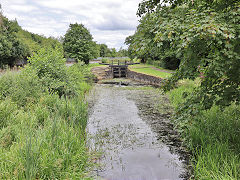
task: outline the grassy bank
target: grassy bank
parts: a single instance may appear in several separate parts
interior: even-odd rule
[[[89,167],[89,156],[85,144],[85,129],[87,122],[87,106],[83,98],[90,88],[90,86],[85,79],[89,72],[86,66],[80,64],[76,64],[68,68],[65,65],[61,50],[46,50],[42,49],[39,53],[30,58],[31,63],[18,74],[9,72],[0,77],[0,179],[85,179],[87,176],[87,171]]]
[[[98,63],[92,63],[94,64],[89,64],[88,66],[88,70],[91,70],[92,68],[101,66],[102,67],[107,67],[107,65],[103,65]]]
[[[186,92],[192,92],[197,83],[195,82],[186,80],[182,82],[178,88],[171,91],[169,93],[170,100],[176,111],[175,122],[178,128],[181,133],[182,137],[189,149],[193,154],[192,160],[194,171],[194,179],[240,179],[240,110],[240,106],[233,104],[225,109],[215,106],[208,110],[199,110],[196,115],[191,115],[186,112],[179,111],[182,105],[186,101],[183,94]],[[188,107],[192,106],[190,103]]]
[[[138,65],[133,65],[129,66],[129,69],[136,72],[145,74],[150,75],[161,78],[167,78],[171,76],[173,71],[169,70],[166,70],[162,68],[153,68],[153,66],[152,65],[142,64],[136,64]]]

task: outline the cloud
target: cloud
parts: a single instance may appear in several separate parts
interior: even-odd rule
[[[93,25],[96,29],[105,31],[106,30],[114,31],[123,30],[134,30],[136,27],[136,23],[132,24],[125,20],[119,19],[117,16],[116,18],[112,18],[106,19],[102,22],[97,22],[99,23],[93,24]]]
[[[23,5],[25,6],[18,4],[20,5],[10,5],[8,8],[13,11],[21,12],[26,13],[38,10],[38,8],[34,6],[28,5]]]
[[[120,48],[123,44],[126,37],[133,34],[138,24],[138,20],[136,16],[136,11],[141,0],[86,0],[88,1],[80,0],[0,0],[3,7],[4,13],[8,18],[13,19],[17,18],[18,22],[23,28],[34,33],[38,33],[47,36],[57,36],[64,35],[68,28],[70,23],[83,23],[91,32],[95,40],[99,43],[105,43],[111,47]]]

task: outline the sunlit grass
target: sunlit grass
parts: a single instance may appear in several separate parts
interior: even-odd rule
[[[98,63],[91,63],[93,64],[88,64],[88,70],[90,70],[94,68],[95,67],[101,67],[99,66],[103,67],[107,67],[107,65],[103,65]]]
[[[171,72],[173,71],[163,69],[163,68],[158,70],[153,68],[151,67],[153,66],[143,64],[139,64],[137,65],[133,65],[129,66],[129,69],[136,72],[145,74],[161,78],[167,78],[172,76]]]

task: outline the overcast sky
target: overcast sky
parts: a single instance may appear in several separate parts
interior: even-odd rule
[[[53,36],[57,37],[61,35],[64,35],[68,28],[70,23],[82,23],[89,29],[95,40],[99,43],[104,43],[111,47],[119,48],[124,45],[124,41],[126,37],[133,34],[138,24],[138,19],[136,15],[138,5],[142,0],[0,0],[1,5],[2,3],[3,14],[10,19],[16,19],[21,27],[31,32],[47,36]]]

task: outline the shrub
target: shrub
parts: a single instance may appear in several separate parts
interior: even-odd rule
[[[24,106],[28,103],[33,102],[39,101],[38,100],[41,95],[45,90],[45,88],[40,84],[39,79],[36,74],[37,73],[31,72],[31,75],[28,74],[23,72],[19,74],[9,72],[5,74],[0,78],[0,90],[1,94],[0,95],[0,99],[5,100],[3,99],[9,98],[14,102],[15,102],[20,106]]]
[[[108,63],[108,61],[109,63],[108,58],[102,58],[101,62],[104,63]]]
[[[30,73],[31,75],[31,71],[35,71],[42,85],[48,88],[49,93],[56,93],[60,96],[69,94],[68,83],[69,85],[69,79],[67,73],[67,68],[65,64],[66,60],[64,59],[62,50],[58,48],[54,49],[50,48],[46,49],[43,48],[32,56],[29,59],[30,64],[24,70]]]
[[[85,130],[87,122],[87,105],[84,101],[84,96],[91,86],[86,82],[90,76],[88,68],[82,64],[77,64],[67,68],[64,63],[62,52],[57,49],[42,49],[30,58],[31,63],[19,73],[7,73],[0,77],[0,163],[0,179],[84,179],[86,170],[89,165],[88,159],[89,155],[85,146]]]
[[[233,103],[231,106],[223,108],[219,106],[215,105],[211,108],[207,110],[203,110],[200,104],[189,104],[186,98],[187,94],[191,94],[199,83],[200,82],[185,80],[178,83],[179,87],[168,92],[171,101],[176,110],[174,121],[186,144],[193,155],[193,166],[195,179],[239,179],[240,177],[239,165],[240,159],[239,160],[240,138],[239,140],[240,132],[239,130],[240,126],[240,106]],[[194,113],[190,110],[194,108]],[[190,107],[187,110],[186,106]]]

